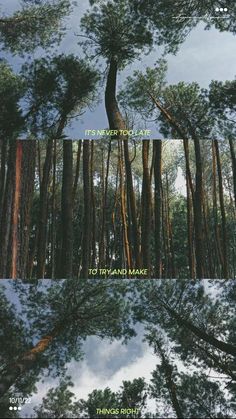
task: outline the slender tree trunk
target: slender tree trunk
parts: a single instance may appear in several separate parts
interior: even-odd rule
[[[109,126],[111,130],[123,130],[126,128],[125,123],[120,111],[116,98],[117,65],[117,60],[113,57],[110,61],[105,94],[105,103]],[[129,157],[128,138],[124,138],[123,145],[124,150],[125,166],[126,173],[127,191],[127,202],[130,209],[130,213],[132,226],[132,232],[134,247],[135,263],[137,267],[140,266],[140,242],[137,221],[136,208],[136,204],[133,184],[133,180],[131,167],[131,163]],[[112,138],[118,138],[118,141],[120,141],[119,136],[115,136]],[[130,258],[132,253],[129,250]],[[126,230],[126,226],[124,225],[124,231]],[[127,238],[127,239],[129,243],[129,239]]]
[[[175,310],[171,309],[168,305],[163,302],[161,302],[161,303],[168,313],[177,321],[178,325],[186,329],[187,329],[200,339],[201,339],[208,343],[214,347],[229,355],[236,356],[236,347],[229,343],[224,342],[216,338],[212,335],[208,334],[205,330],[201,329],[193,324],[191,321],[187,320],[178,314]]]
[[[212,144],[212,167],[213,187],[213,208],[214,220],[215,240],[215,244],[216,262],[218,262],[215,267],[215,272],[217,276],[217,274],[219,266],[223,266],[223,256],[222,251],[219,234],[218,221],[218,212],[217,191],[216,170],[216,157],[214,141],[213,139]]]
[[[41,183],[40,188],[39,216],[38,223],[38,232],[37,255],[37,279],[44,278],[45,272],[46,243],[47,239],[47,230],[48,198],[48,186],[51,167],[52,154],[53,146],[53,139],[50,139],[47,141],[46,156],[43,169],[43,174]]]
[[[5,188],[6,174],[6,164],[7,156],[8,140],[6,139],[1,139],[1,160],[0,179],[0,226],[1,224],[1,219],[3,211],[3,205]]]
[[[217,167],[219,186],[219,197],[221,214],[222,224],[222,243],[223,265],[223,276],[226,280],[228,277],[228,269],[227,248],[227,242],[226,221],[226,216],[224,202],[223,182],[221,164],[218,142],[219,141],[215,140],[214,139],[214,143],[216,154]]]
[[[53,140],[51,137],[47,142],[46,156],[44,164],[43,171],[42,180],[40,186],[40,192],[39,213],[38,232],[37,255],[37,279],[44,278],[45,272],[45,260],[46,256],[47,236],[47,229],[48,219],[47,221],[48,213],[48,190],[49,180],[52,162]],[[56,133],[55,138],[60,138],[63,132],[64,128],[66,124],[66,116],[61,116]]]
[[[193,234],[192,205],[190,189],[189,183],[189,179],[187,176],[186,180],[187,188],[187,215],[188,235],[188,252],[189,268],[190,278],[192,279],[196,277],[195,270],[194,252],[193,247]]]
[[[107,205],[108,185],[109,171],[110,167],[111,145],[111,139],[109,142],[107,156],[107,160],[106,169],[105,180],[104,177],[104,166],[103,162],[104,158],[102,155],[102,216],[101,229],[99,245],[99,264],[102,269],[104,267],[105,257],[105,226],[107,218]]]
[[[137,268],[141,267],[140,243],[140,240],[138,227],[138,223],[136,207],[136,201],[133,183],[133,178],[130,159],[129,156],[128,139],[124,139],[123,144],[124,149],[125,165],[126,170],[127,192],[127,199],[129,203],[132,228],[132,236],[134,248],[135,264]]]
[[[170,254],[171,262],[170,260],[171,266],[171,278],[175,278],[176,274],[175,269],[175,258],[173,241],[172,226],[170,214],[170,206],[169,187],[169,182],[168,175],[166,172],[166,197],[167,217],[167,227],[168,231],[169,249]]]
[[[151,189],[150,185],[149,162],[149,140],[143,140],[142,145],[143,174],[142,197],[142,241],[141,239],[142,248],[143,266],[148,269],[149,274],[150,272],[151,259],[150,254],[150,247],[151,225]]]
[[[17,140],[16,149],[16,158],[15,179],[15,183],[14,194],[13,205],[12,228],[12,247],[11,270],[11,279],[17,279],[18,275],[18,265],[17,260],[18,262],[19,232],[19,212],[20,208],[21,188],[21,175],[22,155],[23,151],[22,146],[22,142],[19,140]]]
[[[118,156],[119,162],[120,186],[120,200],[121,216],[123,229],[124,251],[125,256],[126,260],[127,269],[130,269],[132,265],[131,261],[131,257],[130,246],[128,236],[127,221],[126,216],[127,212],[126,208],[125,195],[124,183],[123,174],[124,169],[123,167],[122,148],[122,144],[123,143],[118,140]]]
[[[156,342],[156,350],[159,355],[160,355],[162,362],[162,367],[163,367],[166,384],[169,394],[171,402],[173,409],[175,412],[178,419],[183,419],[184,417],[177,395],[176,386],[173,376],[173,367],[169,362],[159,342]]]
[[[84,199],[84,207],[83,230],[82,253],[82,265],[81,276],[84,280],[88,278],[88,273],[90,260],[91,238],[91,190],[90,167],[90,140],[83,140],[83,177]]]
[[[203,174],[202,165],[202,161],[200,144],[199,139],[195,138],[194,139],[195,158],[196,164],[196,168],[195,191],[195,197],[194,204],[195,212],[194,210],[195,215],[194,220],[195,233],[196,261],[196,270],[197,278],[200,279],[204,278],[205,270],[204,246],[203,229],[203,181],[202,172]]]
[[[231,157],[232,164],[233,180],[234,194],[235,206],[236,208],[236,158],[234,146],[232,137],[231,139],[230,137],[229,141]]]
[[[80,169],[81,150],[82,148],[82,140],[79,140],[78,143],[77,153],[76,166],[74,182],[73,187],[73,192],[72,196],[73,206],[74,208],[76,194],[78,185]]]
[[[61,270],[60,274],[61,278],[72,278],[73,247],[73,192],[73,159],[72,140],[63,140],[63,171],[62,184],[61,207],[61,211],[62,217],[61,221],[62,227],[62,240],[61,263]]]
[[[91,189],[91,228],[92,232],[91,237],[91,245],[92,253],[91,262],[92,266],[95,266],[96,256],[96,218],[95,203],[94,184],[93,177],[94,169],[93,165],[94,161],[94,143],[92,140],[91,145],[91,150],[90,169]],[[108,241],[108,233],[107,235],[107,243]],[[109,246],[107,244],[107,251]]]
[[[52,227],[51,225],[52,233],[52,241],[51,248],[52,246],[51,253],[51,278],[55,280],[56,272],[56,161],[57,145],[57,141],[58,140],[54,139],[53,152],[53,169],[52,190]]]
[[[23,152],[21,180],[21,192],[20,213],[19,250],[19,263],[18,261],[19,269],[19,274],[20,278],[25,279],[27,278],[28,274],[27,270],[29,257],[30,228],[31,226],[31,214],[33,197],[34,189],[35,171],[36,157],[36,140],[26,140],[22,142]]]
[[[162,253],[161,248],[161,225],[162,203],[162,144],[161,140],[153,140],[153,152],[155,153],[154,166],[154,171],[155,193],[155,202],[154,206],[155,210],[155,265],[156,278],[162,278],[162,264],[161,257]]]
[[[211,362],[208,361],[208,366],[215,369],[218,368],[222,372],[228,376],[232,378],[232,380],[236,381],[236,375],[227,364],[221,361],[220,357],[218,357],[209,351],[204,347],[200,345],[196,344],[197,347],[211,360],[213,361]]]
[[[1,219],[1,229],[0,240],[1,244],[0,249],[0,266],[1,278],[11,277],[11,256],[9,259],[9,251],[12,245],[11,237],[12,215],[12,210],[14,194],[15,184],[16,155],[16,143],[15,139],[11,139],[10,142],[8,155],[6,184],[4,197],[2,218]]]

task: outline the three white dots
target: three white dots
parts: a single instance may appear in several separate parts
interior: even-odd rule
[[[220,7],[222,8],[216,7],[215,10],[217,12],[227,12],[228,10],[228,8],[226,8]]]
[[[9,410],[21,410],[21,406],[16,407],[18,406],[9,406]]]

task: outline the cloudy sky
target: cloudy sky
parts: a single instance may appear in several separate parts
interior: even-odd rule
[[[170,83],[177,83],[181,81],[190,82],[196,81],[203,87],[207,87],[212,79],[223,81],[233,79],[236,73],[236,60],[231,57],[236,57],[236,45],[234,36],[230,33],[225,32],[221,33],[214,29],[207,31],[204,30],[204,25],[201,22],[197,27],[191,31],[185,42],[180,46],[179,52],[175,55],[169,55],[166,57],[168,62],[168,68],[167,81]],[[90,129],[105,129],[108,127],[103,98],[104,94],[104,85],[100,90],[100,103],[91,111],[88,109],[82,117],[77,121],[73,121],[67,132],[70,138],[76,139],[83,138],[88,138],[85,134],[85,130]],[[55,48],[54,52],[59,53],[63,52],[67,54],[73,53],[83,58],[83,54],[78,44],[78,38],[76,34],[80,33],[79,25],[80,19],[88,8],[89,4],[88,0],[80,0],[74,10],[71,16],[66,20],[67,24],[67,33],[60,46]],[[123,71],[119,73],[118,82],[118,90],[120,89],[127,76],[132,74],[135,69],[144,70],[148,66],[152,67],[157,60],[162,55],[163,50],[157,47],[147,56],[142,56],[131,65]],[[17,8],[19,4],[19,0],[0,0],[1,11],[8,15]],[[152,138],[160,138],[160,135],[152,121],[135,128],[147,128],[152,130]],[[22,60],[17,57],[12,58],[8,53],[7,58],[17,71],[20,67]],[[104,73],[106,66],[105,61],[100,64],[99,69]],[[42,53],[39,51],[35,51],[31,58],[37,57]]]
[[[89,393],[96,389],[104,390],[107,386],[113,391],[117,391],[122,384],[122,380],[132,380],[143,376],[148,384],[151,378],[151,374],[158,362],[158,357],[154,355],[153,351],[144,340],[144,330],[143,325],[137,324],[135,328],[137,335],[129,340],[126,344],[122,344],[122,340],[115,340],[111,343],[108,339],[101,339],[95,336],[88,337],[83,345],[82,350],[84,354],[83,359],[78,362],[72,358],[66,366],[66,374],[71,376],[74,386],[72,389],[76,396],[76,400],[82,398],[86,399]],[[18,283],[19,287],[15,286],[14,280],[2,280],[0,284],[0,290],[3,290],[9,301],[14,305],[17,316],[23,319],[27,325],[29,320],[24,312],[27,308],[27,302],[29,297],[30,285]],[[44,397],[50,388],[57,386],[59,382],[58,378],[54,378],[50,375],[47,377],[41,378],[36,382],[37,392],[32,395],[30,404],[22,405],[21,416],[23,418],[33,414],[33,407],[41,405],[43,396]],[[59,283],[48,280],[41,280],[37,287],[37,291],[45,293],[50,286],[57,286]],[[214,295],[215,289],[209,286],[208,280],[203,280],[205,287],[205,291]],[[148,410],[155,413],[155,400],[149,400],[148,405]],[[181,362],[176,359],[176,363],[179,370],[186,371]],[[35,330],[35,337],[37,334],[37,330]],[[35,340],[35,344],[39,339]]]
[[[148,383],[157,362],[157,358],[153,353],[152,349],[143,341],[144,337],[144,331],[142,325],[137,325],[136,330],[137,336],[128,341],[127,344],[122,344],[122,341],[118,340],[111,342],[107,339],[103,339],[93,336],[87,338],[82,348],[84,355],[83,360],[78,362],[73,359],[66,365],[67,375],[71,376],[74,386],[72,390],[76,395],[76,399],[85,398],[95,389],[104,389],[109,386],[113,391],[117,391],[122,384],[122,380],[132,380],[135,378],[144,377]],[[3,280],[0,285],[0,289],[3,290],[8,299],[15,307],[15,311],[19,317],[23,319],[28,324],[28,319],[25,315],[24,310],[27,309],[27,302],[30,289],[30,285],[25,284],[17,288],[12,280]],[[37,387],[37,392],[32,395],[31,403],[22,405],[21,417],[30,416],[33,412],[33,408],[42,403],[42,399],[46,394],[49,389],[58,385],[59,380],[50,376],[45,378],[41,379],[36,383]],[[39,291],[46,292],[48,286],[53,284],[50,280],[44,280],[39,282],[37,289]],[[149,409],[155,411],[155,402],[149,401]]]

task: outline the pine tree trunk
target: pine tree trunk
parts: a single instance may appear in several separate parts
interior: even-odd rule
[[[75,204],[75,199],[78,185],[80,169],[81,150],[82,148],[82,140],[78,140],[77,157],[76,162],[75,179],[74,177],[73,192],[72,196],[73,204],[73,209]]]
[[[51,228],[52,232],[51,249],[51,279],[55,279],[56,275],[56,163],[57,145],[57,141],[58,140],[54,139],[53,152],[53,166],[52,187],[52,221]]]
[[[195,138],[194,139],[195,158],[196,168],[195,189],[194,210],[195,208],[194,215],[195,239],[196,261],[196,270],[197,278],[200,279],[204,278],[205,271],[204,267],[205,267],[204,249],[203,226],[203,176],[201,151],[199,139]]]
[[[20,243],[19,250],[19,275],[21,279],[26,279],[28,274],[27,270],[29,257],[29,244],[30,238],[31,216],[32,203],[33,199],[34,187],[35,172],[36,156],[36,140],[26,140],[22,142],[23,150],[22,171],[21,178],[22,179],[21,186],[21,191],[20,214],[20,220],[19,243]]]
[[[124,252],[126,261],[126,269],[130,269],[132,265],[131,260],[131,252],[130,245],[128,237],[127,218],[126,219],[127,213],[125,195],[124,180],[123,173],[124,171],[122,154],[122,144],[123,143],[118,140],[118,155],[119,163],[120,187],[120,203],[121,215],[123,231],[124,248]]]
[[[6,176],[6,162],[7,158],[8,140],[6,139],[1,139],[1,160],[0,179],[0,226],[1,224],[1,219],[3,212],[3,205],[5,188]]]
[[[107,219],[107,203],[108,185],[109,171],[110,167],[111,145],[111,139],[109,142],[107,156],[106,168],[105,179],[104,176],[104,156],[102,152],[102,213],[101,228],[100,232],[99,249],[99,265],[102,269],[104,267],[105,259],[105,226]]]
[[[168,313],[176,320],[178,325],[186,329],[187,329],[200,339],[203,340],[211,345],[216,348],[229,355],[236,356],[236,347],[231,344],[227,343],[216,338],[212,335],[208,334],[205,330],[201,329],[193,324],[191,321],[185,319],[181,316],[174,310],[170,308],[167,304],[166,304],[162,302],[161,303]]]
[[[163,350],[162,349],[161,345],[157,342],[156,341],[157,347],[157,351],[159,354],[161,358],[162,362],[162,366],[164,370],[164,374],[167,388],[169,393],[170,398],[173,409],[175,411],[177,419],[183,419],[184,417],[177,395],[176,386],[175,382],[173,378],[173,368],[166,357]]]
[[[94,143],[92,140],[91,145],[91,150],[90,169],[91,189],[91,228],[92,232],[91,237],[91,247],[92,251],[91,262],[92,266],[95,266],[96,256],[96,218],[95,203],[94,184],[93,177],[94,169],[93,165],[94,161]],[[107,244],[107,251],[109,246]],[[107,243],[108,241],[108,236],[107,238]]]
[[[215,266],[215,272],[217,276],[218,269],[216,269],[222,266],[223,266],[223,257],[220,240],[219,234],[218,221],[218,209],[217,194],[217,190],[216,169],[216,155],[214,141],[213,139],[212,144],[212,168],[213,188],[213,209],[214,219],[215,239],[215,251],[216,257],[215,259],[217,263],[217,266]]]
[[[21,188],[21,175],[22,155],[23,151],[22,142],[19,140],[17,140],[16,147],[16,155],[15,178],[15,183],[13,203],[12,226],[12,247],[11,270],[11,278],[15,280],[18,276],[18,263],[19,233],[19,212],[20,208]]]
[[[123,138],[123,144],[127,189],[127,206],[130,210],[128,214],[128,224],[132,226],[132,240],[134,248],[135,266],[139,267],[141,263],[140,248],[140,241],[137,220],[135,195],[134,191],[132,174],[131,165],[129,157],[128,142],[128,138]],[[105,96],[105,101],[107,116],[108,116],[109,126],[111,130],[122,130],[126,129],[125,123],[121,113],[119,109],[116,97],[117,64],[117,62],[113,57],[110,61],[110,65],[108,74],[107,81]],[[127,230],[127,241],[130,247],[130,242],[128,233],[127,222],[123,226],[125,236],[126,238],[126,228]],[[131,248],[129,251],[129,259],[131,264]],[[124,210],[124,201],[121,206]],[[120,141],[120,140],[116,135],[115,137]]]
[[[161,226],[162,222],[161,218],[162,210],[162,144],[161,140],[153,140],[153,152],[155,153],[154,164],[154,171],[155,193],[155,204],[154,202],[155,214],[155,266],[156,278],[162,278],[162,262],[161,257],[162,253],[161,248]]]
[[[81,276],[84,280],[88,278],[88,273],[90,260],[91,238],[91,190],[90,167],[90,140],[83,140],[83,177],[84,199],[84,206],[83,229],[82,252],[82,265]]]
[[[60,277],[70,279],[72,276],[73,247],[73,195],[72,197],[73,189],[73,159],[72,140],[63,140],[63,170],[62,183],[61,206],[61,211],[62,237],[61,264]]]
[[[30,350],[25,353],[18,358],[17,361],[9,365],[3,370],[1,374],[0,387],[0,397],[4,395],[11,386],[14,385],[17,379],[22,376],[34,366],[40,356],[50,345],[53,341],[57,335],[59,335],[64,326],[60,326],[56,327],[47,335],[41,338],[39,342]]]
[[[223,278],[226,279],[228,278],[228,268],[227,251],[228,245],[227,247],[227,242],[226,221],[226,216],[224,202],[223,182],[221,164],[219,149],[218,142],[217,140],[214,140],[215,149],[216,153],[217,168],[219,184],[219,197],[221,214],[222,224],[222,243],[223,265]]]
[[[40,187],[39,217],[38,220],[38,232],[37,255],[37,279],[43,279],[45,274],[45,268],[46,246],[47,239],[48,209],[48,188],[52,157],[53,143],[53,139],[49,139],[47,142],[46,156],[44,164],[43,171],[42,181]]]
[[[124,149],[125,165],[126,170],[127,192],[127,200],[129,203],[130,210],[130,214],[132,229],[132,239],[134,248],[135,264],[136,268],[142,267],[141,266],[140,243],[140,239],[139,235],[137,215],[136,206],[136,201],[133,183],[133,179],[130,159],[129,156],[128,139],[124,139],[123,144]]]
[[[147,268],[150,276],[150,267],[151,263],[150,248],[151,224],[151,189],[150,185],[149,162],[149,140],[143,140],[142,145],[143,174],[142,197],[142,228],[141,230],[142,234],[141,239],[142,251],[143,265],[145,269]]]
[[[232,137],[231,139],[230,137],[229,141],[231,157],[232,164],[233,180],[234,194],[235,206],[236,208],[236,158],[234,146]]]

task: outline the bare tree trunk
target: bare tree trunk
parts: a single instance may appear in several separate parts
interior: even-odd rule
[[[91,145],[91,154],[90,165],[91,191],[91,228],[92,232],[91,237],[91,245],[92,253],[91,262],[92,266],[95,266],[96,256],[96,220],[95,201],[94,186],[93,175],[94,169],[93,165],[94,161],[94,143],[92,140]],[[109,246],[107,244],[107,250]],[[108,243],[108,239],[107,237],[107,241]]]
[[[217,268],[223,266],[223,256],[222,251],[219,234],[218,221],[218,212],[217,191],[216,170],[216,155],[214,141],[213,139],[212,144],[212,167],[213,187],[213,209],[214,219],[215,239],[215,246],[216,260],[218,263],[216,267],[215,265],[216,271],[216,276],[217,274]]]
[[[73,161],[72,140],[63,140],[63,172],[62,185],[61,206],[61,210],[62,218],[61,222],[62,226],[62,240],[61,261],[60,278],[72,278],[73,247],[73,195],[72,197],[73,189]]]
[[[0,140],[1,144],[1,160],[0,179],[0,226],[1,224],[1,219],[3,212],[3,205],[5,188],[6,176],[6,164],[7,156],[8,140],[6,139],[2,139]]]
[[[202,165],[202,161],[200,143],[198,139],[194,138],[195,159],[196,163],[196,170],[195,189],[194,212],[195,216],[194,217],[195,237],[196,259],[196,270],[197,278],[200,279],[204,278],[205,272],[204,244],[203,231],[203,181],[202,172],[203,174]]]
[[[175,412],[178,419],[183,419],[184,415],[180,406],[180,404],[177,396],[176,385],[173,375],[173,367],[169,362],[159,342],[156,341],[156,351],[159,355],[161,357],[163,370],[164,370],[164,374],[167,388],[169,393],[170,398],[173,409]]]
[[[236,158],[234,146],[232,137],[231,139],[230,137],[229,141],[231,157],[232,164],[233,180],[234,194],[235,206],[236,208]]]
[[[34,187],[35,172],[36,156],[36,140],[26,140],[22,142],[23,151],[21,180],[21,191],[20,214],[19,245],[19,255],[18,259],[19,273],[20,278],[24,279],[27,278],[27,269],[29,257],[29,244],[30,238],[31,216],[32,203],[33,199]]]
[[[90,140],[83,140],[83,176],[84,198],[84,207],[83,230],[82,253],[82,265],[81,276],[84,280],[88,278],[88,273],[90,260],[91,238],[91,190],[90,167]]]
[[[51,167],[52,154],[53,144],[53,139],[49,139],[47,142],[46,156],[43,169],[43,174],[41,183],[40,188],[39,216],[38,223],[38,231],[37,254],[37,279],[44,278],[45,272],[46,243],[47,239],[47,225],[48,219],[47,221],[48,207],[48,186]]]
[[[215,140],[214,139],[214,143],[216,154],[217,168],[219,184],[219,197],[221,214],[222,224],[222,242],[223,264],[223,276],[226,280],[228,277],[228,267],[227,248],[228,250],[227,242],[226,221],[226,216],[224,202],[223,182],[221,164],[218,142],[219,141]]]
[[[125,257],[126,259],[127,269],[130,269],[132,265],[131,261],[131,257],[130,246],[128,238],[128,233],[126,215],[127,213],[125,199],[125,191],[124,186],[123,171],[124,171],[122,155],[122,144],[123,143],[118,140],[118,153],[119,163],[120,185],[120,200],[121,214],[123,230],[124,248]]]
[[[79,177],[80,167],[81,152],[82,146],[82,140],[79,140],[78,143],[77,153],[76,166],[74,182],[73,187],[73,192],[72,196],[73,206],[74,208],[76,194],[77,190]]]
[[[57,145],[57,141],[58,140],[54,139],[53,152],[53,169],[52,190],[52,223],[51,230],[52,228],[51,257],[51,278],[55,280],[56,272],[56,161]]]
[[[124,139],[123,144],[124,149],[125,165],[126,170],[127,192],[127,200],[129,203],[130,211],[130,215],[132,227],[132,238],[134,249],[135,262],[136,268],[142,267],[141,266],[140,244],[140,240],[138,226],[136,206],[136,201],[133,183],[133,179],[130,159],[129,156],[128,139]]]
[[[11,279],[17,279],[18,275],[18,251],[19,243],[18,245],[19,225],[19,211],[20,207],[21,187],[21,175],[22,155],[23,151],[22,146],[22,142],[19,140],[17,140],[16,149],[16,158],[15,179],[15,183],[14,194],[13,205],[12,228],[12,247],[11,270]]]
[[[107,218],[107,203],[108,185],[109,171],[110,167],[111,145],[111,139],[109,142],[107,156],[107,160],[106,169],[105,180],[104,177],[104,165],[102,160],[102,164],[103,166],[102,169],[102,190],[103,188],[102,197],[103,195],[102,202],[102,217],[101,228],[99,246],[99,264],[101,268],[104,266],[105,258],[105,226]]]
[[[161,223],[162,205],[162,144],[161,140],[153,140],[153,152],[155,153],[154,164],[154,170],[155,192],[155,206],[154,204],[155,212],[155,265],[156,278],[162,278],[162,262],[161,257],[162,253],[161,246],[161,227],[162,221]]]
[[[149,274],[150,276],[150,267],[151,263],[150,252],[150,247],[151,225],[151,190],[150,185],[149,162],[149,140],[143,140],[142,145],[143,174],[142,197],[142,233],[141,240],[142,250],[143,266],[148,269]]]

